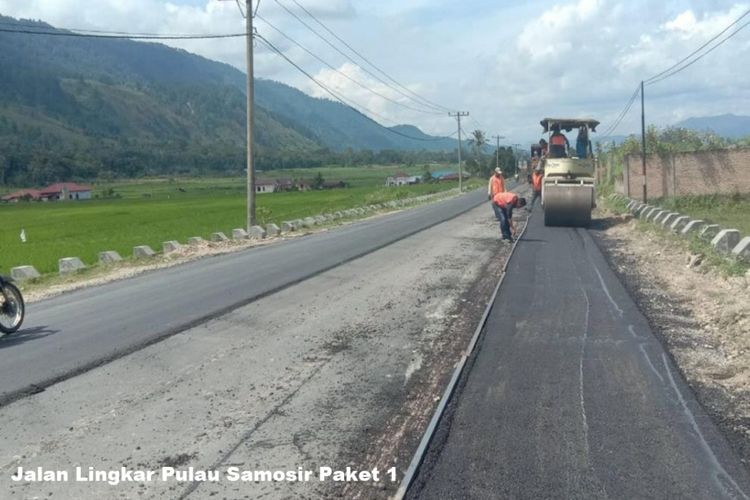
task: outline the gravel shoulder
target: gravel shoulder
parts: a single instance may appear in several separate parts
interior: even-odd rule
[[[701,403],[739,454],[744,464],[750,468],[750,299],[750,277],[721,277],[719,272],[690,254],[687,245],[675,245],[672,239],[660,232],[644,229],[633,217],[599,210],[592,234],[610,262],[612,268],[629,290],[648,319],[655,333],[671,355]]]
[[[0,487],[2,498],[52,497],[57,498],[225,498],[332,498],[385,498],[395,491],[433,409],[494,288],[511,246],[500,243],[497,226],[486,204],[477,209],[181,333],[0,409],[3,425],[0,429],[0,467],[4,477]],[[157,470],[164,466],[226,472],[230,466],[246,470],[294,470],[299,467],[316,471],[319,466],[362,469],[397,467],[397,480],[377,483],[180,481],[126,482],[115,486],[102,482],[10,482],[9,477],[18,467],[70,470],[76,468]]]

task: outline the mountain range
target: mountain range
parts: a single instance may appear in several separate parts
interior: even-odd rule
[[[54,33],[63,32],[41,21],[18,20],[0,15],[0,160],[0,183],[16,182],[21,175],[30,175],[37,184],[66,178],[74,168],[76,177],[83,178],[106,174],[129,176],[158,173],[238,170],[244,165],[245,131],[245,74],[234,67],[160,44],[120,39],[104,39],[7,32],[12,30]],[[456,139],[432,137],[410,125],[386,128],[356,110],[335,101],[313,97],[280,82],[256,78],[254,126],[256,161],[272,166],[283,166],[317,158],[323,163],[328,152],[351,150],[403,150],[453,151]]]
[[[717,135],[731,139],[739,139],[745,137],[750,136],[750,116],[745,116],[730,114],[722,114],[724,115],[701,117],[692,117],[677,123],[674,126],[699,131],[711,131]]]

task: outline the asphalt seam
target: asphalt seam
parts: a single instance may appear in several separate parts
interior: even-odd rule
[[[495,301],[505,277],[508,265],[515,252],[517,246],[525,234],[531,214],[529,213],[520,236],[516,239],[503,267],[502,273],[472,338],[464,353],[458,362],[451,378],[432,417],[408,468],[397,491],[391,499],[396,500],[402,500],[416,477],[432,439],[447,407],[455,392],[458,382],[463,374],[469,358],[473,352],[480,337],[489,316],[494,306]]]

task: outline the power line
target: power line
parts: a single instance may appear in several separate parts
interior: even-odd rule
[[[700,60],[734,36],[750,24],[750,21],[741,26],[708,50],[680,68],[674,70],[659,78],[650,80],[646,85],[652,85],[672,76],[681,72]]]
[[[339,70],[304,46],[292,38],[270,22],[258,14],[257,17],[263,21],[282,36],[289,41],[326,66],[340,75],[362,88],[376,95],[385,100],[408,109],[422,113],[437,115],[443,115],[443,113],[435,111],[429,111],[416,108],[400,102],[385,95],[369,87]]]
[[[747,10],[733,22],[728,25],[720,32],[706,42],[688,55],[673,65],[661,72],[643,81],[647,85],[654,83],[670,76],[665,74],[673,70],[709,45],[712,41],[713,42],[750,13],[750,10]],[[727,39],[731,37],[748,24],[744,24],[741,28],[730,35]],[[713,50],[711,48],[706,54]],[[661,75],[666,75],[662,78],[658,78],[663,76]],[[719,45],[724,42],[723,41],[719,43]]]
[[[609,126],[605,132],[604,132],[600,141],[603,141],[611,136],[617,128],[628,112],[632,106],[640,92],[640,86],[638,86],[633,93],[624,107],[618,115],[613,124]]]
[[[12,29],[0,28],[0,32],[7,33],[27,34],[36,35],[85,38],[106,39],[130,39],[153,40],[214,39],[236,38],[247,37],[246,33],[210,34],[163,35],[150,34],[146,35],[133,34],[124,32],[120,33],[93,33],[95,32],[84,33],[69,31],[44,31],[20,29]]]
[[[398,88],[390,84],[374,73],[366,68],[360,65],[348,55],[340,49],[318,31],[307,23],[278,0],[275,0],[278,5],[315,35],[346,59],[358,66],[366,73],[392,90],[420,105],[433,110],[443,110],[431,105],[427,105],[417,100]]]
[[[351,51],[368,64],[394,83],[418,99],[431,107],[442,110],[443,112],[450,111],[448,108],[433,102],[419,95],[397,81],[384,71],[355,49],[309,11],[296,0],[292,0],[296,5],[334,37]],[[279,0],[275,1],[279,4]]]
[[[365,107],[352,102],[331,89],[314,77],[284,54],[284,53],[262,35],[256,34],[255,37],[280,56],[304,75],[336,100],[353,110],[365,116],[357,107],[358,106],[373,115],[385,121],[395,122]],[[428,139],[410,136],[388,127],[386,127],[375,121],[367,117],[369,119],[379,127],[391,133],[408,139],[425,142],[431,142],[443,140],[447,137],[437,137]]]

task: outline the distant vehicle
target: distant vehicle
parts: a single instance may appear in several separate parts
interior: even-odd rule
[[[0,276],[0,333],[9,334],[16,332],[20,327],[23,321],[25,312],[25,306],[23,298],[19,289],[7,278]]]
[[[544,176],[542,187],[542,204],[544,211],[544,221],[546,226],[588,226],[591,220],[591,213],[595,205],[595,160],[591,148],[590,135],[600,123],[596,120],[586,119],[545,118],[540,122],[545,132],[549,134],[549,153],[542,161]],[[581,148],[561,146],[553,143],[553,130],[569,132],[575,129],[584,139]]]

